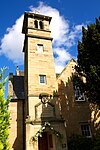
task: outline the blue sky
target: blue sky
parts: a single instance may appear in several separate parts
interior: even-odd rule
[[[7,74],[12,71],[15,75],[15,71],[17,64],[19,67],[19,69],[23,69],[23,55],[22,51],[24,36],[21,32],[22,26],[23,17],[23,13],[26,11],[35,12],[35,10],[38,10],[41,14],[48,15],[52,17],[52,20],[50,28],[52,32],[51,31],[51,35],[53,38],[53,50],[55,58],[56,70],[56,72],[61,72],[61,71],[67,63],[72,57],[76,59],[77,55],[77,41],[82,39],[81,38],[81,29],[83,25],[86,26],[87,24],[94,23],[96,17],[100,16],[100,0],[95,0],[97,1],[91,0],[44,0],[40,1],[36,0],[15,0],[17,1],[11,0],[4,0],[0,2],[0,68],[7,65],[8,69]]]

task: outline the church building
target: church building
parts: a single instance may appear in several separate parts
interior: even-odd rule
[[[22,32],[25,36],[24,44],[23,48],[24,58],[24,71],[19,70],[17,66],[16,71],[16,75],[9,73],[8,93],[11,98],[11,103],[10,101],[9,107],[11,115],[10,117],[11,121],[10,130],[10,135],[9,139],[10,143],[10,149],[13,150],[68,150],[67,141],[69,137],[73,134],[80,133],[78,134],[84,135],[88,137],[92,137],[93,127],[93,122],[91,122],[91,111],[89,105],[84,96],[77,87],[73,86],[73,82],[72,78],[75,71],[75,65],[77,64],[73,58],[59,75],[55,73],[55,67],[53,54],[52,47],[52,42],[53,38],[50,35],[51,32],[49,28],[50,23],[52,18],[48,16],[27,12],[25,12],[24,17],[23,23]]]

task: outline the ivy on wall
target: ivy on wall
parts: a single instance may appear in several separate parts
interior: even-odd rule
[[[62,133],[61,135],[60,132],[55,130],[54,127],[53,128],[49,122],[45,122],[44,125],[45,126],[42,126],[38,132],[33,136],[31,138],[31,142],[34,142],[38,140],[38,137],[42,137],[42,134],[45,130],[47,128],[51,131],[52,131],[53,134],[61,140],[63,139]]]

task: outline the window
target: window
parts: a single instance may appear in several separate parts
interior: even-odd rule
[[[40,53],[44,52],[43,51],[43,44],[38,44],[37,47],[37,51]]]
[[[81,125],[82,135],[87,137],[91,137],[91,132],[90,125],[86,124],[85,125]]]
[[[43,22],[41,20],[39,23],[40,29],[43,29]]]
[[[38,76],[40,77],[40,83],[42,84],[46,84],[46,75],[42,75]]]
[[[35,19],[34,24],[35,28],[38,28],[38,21],[36,20]]]
[[[84,93],[81,92],[79,86],[78,88],[75,84],[74,88],[75,92],[75,97],[76,101],[85,101],[85,98]]]

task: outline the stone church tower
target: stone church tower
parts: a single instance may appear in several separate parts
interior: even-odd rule
[[[23,26],[22,31],[25,35],[24,48],[23,46],[24,58],[24,77],[19,71],[17,67],[17,73],[15,77],[10,73],[9,88],[9,93],[11,97],[10,109],[11,111],[11,126],[10,133],[15,132],[13,136],[10,134],[11,149],[16,150],[67,150],[67,142],[64,121],[61,116],[59,98],[57,92],[57,84],[55,70],[53,54],[52,49],[52,39],[50,35],[51,32],[49,28],[50,22],[52,18],[51,17],[33,13],[26,12],[24,16]],[[21,95],[21,98],[18,94],[18,90]],[[16,88],[16,83],[18,84],[17,89]],[[16,96],[12,95],[15,94]]]
[[[25,39],[24,48],[23,50],[25,54],[25,67],[24,71],[25,81],[25,107],[26,115],[25,117],[27,118],[26,123],[26,149],[29,150],[33,149],[33,145],[34,146],[34,150],[36,149],[43,150],[53,150],[57,149],[61,150],[60,143],[57,137],[56,132],[59,131],[59,134],[65,134],[64,126],[63,121],[61,118],[59,108],[57,96],[55,95],[56,91],[56,78],[52,48],[52,38],[50,37],[50,33],[49,26],[51,19],[51,17],[45,16],[39,14],[25,13],[22,32],[25,34]],[[48,127],[49,124],[49,128],[46,128],[42,134],[41,138],[39,137],[37,142],[35,142],[31,143],[31,139],[42,127],[42,129],[46,127],[46,122]],[[54,131],[51,131],[50,127],[53,128]],[[53,134],[55,131],[55,135]],[[64,138],[65,140],[66,142],[66,138]],[[61,131],[59,129],[60,127]],[[58,146],[57,148],[55,147]]]

